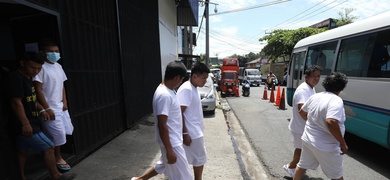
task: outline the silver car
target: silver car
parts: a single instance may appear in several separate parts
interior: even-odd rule
[[[204,86],[202,87],[198,87],[198,91],[200,95],[202,107],[203,112],[208,113],[214,114],[215,113],[216,103],[216,93],[214,89],[214,86],[213,81],[210,75],[210,73]]]

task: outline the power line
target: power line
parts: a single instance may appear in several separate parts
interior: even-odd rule
[[[226,36],[224,36],[220,38],[220,37],[217,36],[222,36],[217,32],[212,32],[209,36],[214,39],[221,42],[226,43],[228,45],[229,45],[234,48],[237,49],[247,52],[252,52],[252,51],[247,49],[243,49],[243,47],[238,45],[241,45],[239,44],[234,44],[231,42],[237,41],[241,41],[237,39],[232,37],[227,37],[233,40],[231,41],[230,42],[222,39],[221,38],[226,38]],[[204,32],[203,28],[201,32],[204,33]],[[255,44],[248,44],[251,45],[257,45]],[[226,52],[228,52],[227,50]],[[214,35],[215,34],[217,35]]]
[[[331,9],[335,8],[335,7],[340,5],[348,1],[349,0],[346,0],[342,2],[331,7],[320,12],[309,17],[306,17],[305,19],[301,19],[305,17],[303,17],[301,18],[288,24],[283,27],[286,27],[288,25],[295,23],[299,20],[302,21],[313,17],[319,15],[317,14],[321,14]],[[309,14],[315,13],[313,12]],[[321,7],[320,9],[322,9]]]
[[[322,7],[319,8],[314,11],[309,13],[304,16],[297,19],[291,22],[286,24],[283,26],[281,26],[282,28],[298,22],[301,21],[311,18],[312,18],[317,15],[334,8],[335,7],[340,5],[348,1],[349,0],[344,0],[346,1],[342,2],[330,7],[331,8],[325,9],[325,10],[318,13],[315,12],[317,12],[322,9],[327,7],[337,1],[338,0],[335,0],[327,4]],[[313,13],[317,13],[316,14],[312,15]],[[310,14],[311,15],[311,16],[309,16]]]
[[[275,28],[293,19],[296,17],[300,16],[300,15],[305,13],[310,10],[319,5],[321,5],[321,3],[317,3],[317,4],[311,7],[296,15],[292,17],[291,18],[284,21],[283,22],[276,25]],[[322,2],[327,1],[325,0]]]
[[[221,15],[223,14],[232,13],[248,10],[254,9],[258,8],[272,5],[282,3],[289,1],[292,1],[290,0],[274,0],[276,1],[269,2],[254,6],[243,8],[232,10],[221,12],[214,14],[210,14],[209,16]]]

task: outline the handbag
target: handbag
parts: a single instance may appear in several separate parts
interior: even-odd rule
[[[64,126],[65,130],[65,133],[68,135],[72,135],[74,128],[71,121],[70,115],[68,111],[68,110],[62,112],[65,114],[63,115],[62,122]]]

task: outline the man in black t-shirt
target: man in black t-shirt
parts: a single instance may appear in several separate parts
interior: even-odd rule
[[[16,141],[18,152],[18,156],[22,179],[27,179],[24,175],[24,167],[28,150],[42,151],[44,155],[44,161],[50,172],[52,179],[74,179],[75,175],[73,174],[62,174],[57,170],[54,155],[54,149],[52,141],[47,138],[40,128],[40,120],[49,120],[49,115],[37,101],[35,90],[32,80],[32,77],[39,73],[42,67],[43,61],[42,57],[38,54],[33,52],[27,52],[20,62],[20,69],[9,74],[7,80],[8,94],[11,110],[11,120],[14,124],[14,135],[16,135]]]

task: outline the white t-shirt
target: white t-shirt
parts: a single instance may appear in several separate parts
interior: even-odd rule
[[[41,71],[33,78],[33,81],[37,81],[41,83],[42,83],[42,90],[45,98],[48,104],[53,111],[62,111],[63,105],[63,91],[64,83],[67,79],[67,78],[64,71],[63,72],[62,66],[58,63],[51,64],[46,62],[45,62],[42,67]]]
[[[153,111],[155,118],[155,136],[156,142],[163,146],[163,144],[159,134],[158,123],[157,115],[166,115],[168,118],[167,123],[169,134],[170,141],[173,148],[174,147],[181,146],[183,141],[182,136],[182,124],[181,109],[174,91],[168,88],[164,85],[160,84],[157,88],[154,94],[153,99]]]
[[[303,105],[302,110],[308,113],[308,120],[307,120],[304,132],[302,136],[302,140],[313,145],[315,147],[321,150],[325,151],[329,151],[340,150],[340,146],[339,143],[330,132],[325,119],[330,118],[335,119],[339,121],[340,131],[344,137],[345,129],[344,123],[345,121],[345,113],[343,104],[343,100],[338,96],[333,93],[329,92],[322,92],[314,95],[309,98],[307,102]]]
[[[196,87],[192,85],[190,81],[187,81],[181,85],[177,93],[177,97],[180,104],[180,106],[185,106],[187,107],[183,114],[184,114],[184,117],[187,130],[192,139],[196,139],[204,136],[204,123],[202,107],[201,103],[200,96]]]
[[[310,87],[306,82],[304,82],[299,85],[294,94],[293,99],[293,104],[292,117],[290,121],[289,126],[290,131],[294,132],[295,133],[302,134],[304,130],[305,124],[306,122],[299,113],[298,104],[304,104],[309,98],[311,96],[315,94],[315,89]]]

